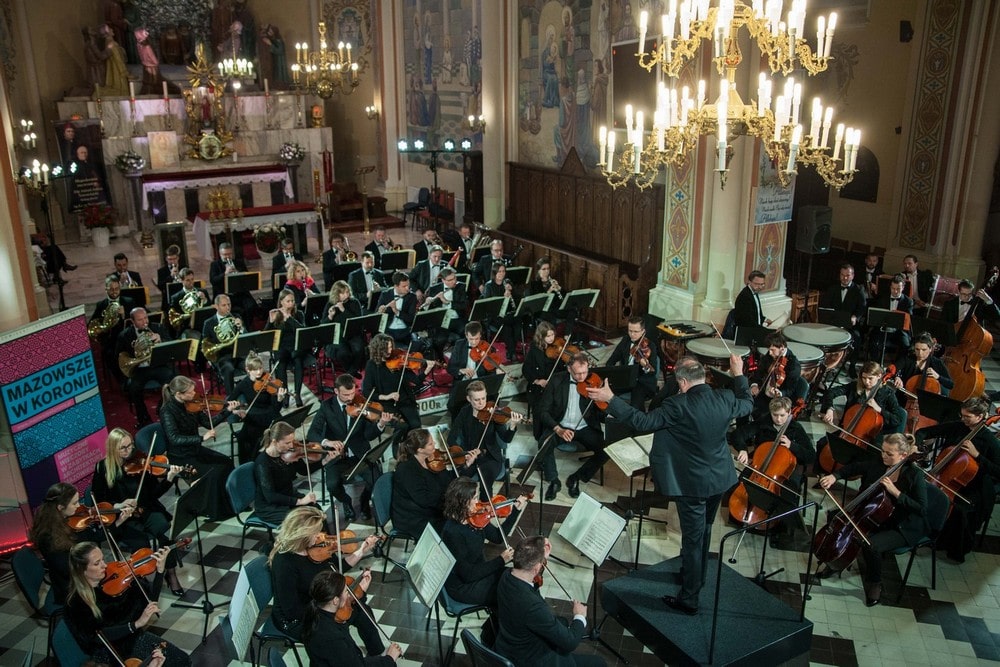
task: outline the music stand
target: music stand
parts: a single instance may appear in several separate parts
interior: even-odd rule
[[[911,318],[911,326],[914,333],[927,332],[935,339],[937,343],[945,347],[949,347],[957,344],[955,325],[951,323],[940,320],[936,320],[913,315]]]
[[[473,321],[484,322],[489,320],[503,317],[506,312],[510,300],[508,297],[498,296],[499,297],[482,298],[478,299],[473,305],[468,320]]]
[[[839,327],[846,330],[850,330],[855,326],[851,320],[852,314],[846,311],[837,310],[830,308],[817,308],[818,319],[820,323]]]
[[[261,289],[261,272],[238,272],[224,275],[224,292],[231,295],[236,293],[253,292]]]
[[[306,299],[304,313],[306,323],[311,326],[317,325],[323,317],[325,309],[329,301],[329,293],[324,293],[307,296]]]
[[[709,384],[716,389],[731,389],[733,386],[735,381],[735,377],[726,372],[716,368],[709,366],[705,368],[710,378]]]
[[[491,250],[490,245],[483,245],[485,246],[478,247],[473,250],[473,255],[471,261],[472,266],[476,266],[482,258],[490,254]]]
[[[323,347],[330,344],[338,344],[340,341],[340,323],[330,323],[312,327],[304,327],[300,328],[295,331],[295,350],[311,350]]]
[[[927,417],[940,423],[959,420],[962,402],[936,393],[929,392],[919,389],[916,393],[918,398],[921,416]]]
[[[618,395],[631,392],[637,384],[639,370],[639,366],[634,365],[594,367],[589,370],[603,379],[607,379],[610,387],[615,394]]]
[[[415,252],[412,248],[407,250],[403,250],[386,252],[381,255],[381,270],[385,273],[390,273],[394,271],[401,271],[406,272],[411,269],[415,262]]]
[[[537,313],[549,311],[556,295],[550,292],[546,292],[538,294],[524,297],[519,303],[515,312],[515,316],[527,316],[534,317]]]
[[[278,331],[274,330],[268,330],[257,332],[240,334],[236,338],[234,346],[233,358],[245,358],[251,350],[259,354],[263,352],[270,352],[278,348]]]
[[[527,285],[530,279],[532,268],[528,266],[509,266],[506,270],[506,279],[515,287],[523,286]]]
[[[152,346],[149,363],[150,367],[155,367],[162,366],[183,361],[193,361],[197,353],[197,345],[198,341],[194,339],[182,339],[184,340],[171,341],[160,343]]]
[[[311,405],[306,405],[295,409],[281,416],[277,421],[284,421],[297,430],[302,425],[309,414],[311,409]]]
[[[753,350],[762,345],[767,335],[773,331],[763,326],[739,326],[735,328],[734,344],[748,347]]]
[[[354,261],[356,262],[348,262],[336,265],[333,269],[332,274],[333,281],[338,281],[340,280],[347,281],[349,274],[358,269],[362,266],[360,262]]]
[[[760,509],[768,516],[772,516],[786,512],[798,506],[797,502],[791,500],[780,493],[776,493],[750,479],[751,471],[746,467],[740,477],[747,494],[747,506]],[[770,522],[764,524],[764,544],[761,551],[761,559],[759,572],[753,578],[754,583],[761,585],[768,579],[784,571],[784,566],[767,574],[765,570],[765,561],[769,538]],[[739,549],[743,538],[749,531],[744,531],[735,549],[729,563],[735,563],[735,556]]]
[[[372,313],[370,314],[347,319],[344,330],[341,337],[350,340],[361,336],[363,340],[368,340],[372,336],[385,330],[387,319],[387,315],[383,313]]]
[[[135,287],[121,288],[120,295],[128,298],[134,301],[136,307],[146,307],[148,302],[148,289],[144,286],[137,286]]]
[[[904,328],[906,312],[900,311],[895,311],[887,309],[871,307],[867,310],[866,320],[869,330],[869,337],[874,328],[878,327],[882,334],[882,341],[880,359],[879,358],[880,365],[884,363],[885,348],[889,331],[892,330],[901,330]]]
[[[529,462],[515,478],[516,483],[521,487],[525,486],[527,478],[537,469],[539,476],[539,518],[538,522],[539,534],[547,536],[543,529],[543,514],[545,502],[544,493],[545,481],[540,463],[551,451],[555,446],[557,439],[553,430],[548,437],[540,443],[535,455],[531,458]],[[575,568],[576,566],[552,554],[549,558],[557,561],[570,568]]]
[[[415,315],[411,328],[411,332],[419,332],[423,331],[430,332],[446,326],[445,321],[449,313],[450,308],[445,307],[419,311]]]
[[[363,463],[367,463],[371,469],[373,482],[375,478],[375,470],[381,468],[381,461],[387,448],[392,444],[392,438],[382,437],[375,446],[370,448],[366,453],[358,458],[358,462],[344,479],[345,483],[355,476]]]
[[[847,465],[861,459],[873,459],[880,456],[879,450],[874,447],[868,448],[846,442],[843,438],[837,435],[827,434],[827,441],[830,448],[833,459],[838,463],[842,465]]]
[[[230,605],[229,599],[218,603],[211,602],[206,573],[200,526],[201,509],[203,505],[203,496],[200,486],[203,478],[199,478],[178,498],[175,508],[171,529],[171,540],[176,541],[179,533],[188,527],[192,518],[194,523],[198,555],[203,591],[203,597],[200,604],[195,604],[175,602],[171,607],[185,609],[200,609],[204,616],[202,643],[206,642],[207,638],[209,617],[216,610]]]
[[[571,291],[564,296],[560,309],[561,310],[591,308],[595,306],[600,293],[600,289],[581,289]]]
[[[286,272],[279,272],[274,274],[272,284],[272,290],[276,295],[284,286],[287,283],[288,277]]]
[[[191,328],[200,334],[202,332],[205,322],[217,313],[217,310],[212,306],[197,309],[192,313],[190,318],[191,322]]]

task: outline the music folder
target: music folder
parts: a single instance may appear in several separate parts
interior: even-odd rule
[[[336,344],[340,342],[340,323],[330,323],[312,327],[303,327],[295,330],[295,350],[310,350],[323,347],[329,344]]]
[[[486,320],[498,318],[504,316],[509,305],[510,297],[497,296],[499,297],[482,298],[478,299],[473,305],[469,317],[469,321],[476,321],[481,322]]]
[[[388,273],[395,271],[401,271],[406,272],[413,267],[415,260],[415,252],[412,248],[406,250],[402,250],[386,252],[381,255],[381,271]]]
[[[506,271],[506,279],[510,281],[512,285],[516,287],[527,285],[530,279],[532,267],[524,266],[509,266]]]
[[[871,307],[867,310],[866,322],[869,327],[875,328],[900,330],[905,328],[905,322],[907,313],[903,311],[895,311],[881,308]]]
[[[846,311],[837,310],[830,308],[819,307],[817,310],[819,323],[835,326],[847,330],[851,329],[854,325],[851,321],[852,314]]]
[[[132,299],[136,307],[146,307],[148,300],[148,288],[144,286],[138,286],[134,287],[122,287],[120,292],[121,296]],[[126,313],[126,317],[130,314]]]
[[[183,340],[170,341],[161,343],[154,345],[151,349],[149,365],[152,367],[162,366],[186,360],[190,361],[194,361],[198,350],[198,339],[181,339]]]
[[[538,294],[524,297],[519,303],[515,313],[516,316],[527,315],[533,315],[541,312],[545,312],[549,311],[556,295],[550,292],[546,292]]]
[[[288,412],[281,416],[279,420],[288,423],[293,428],[298,429],[309,415],[312,405],[305,405]]]
[[[370,337],[377,333],[384,332],[387,322],[387,315],[383,313],[372,313],[367,315],[347,319],[345,327],[342,333],[342,338],[351,339],[359,337],[367,341],[366,332]]]
[[[304,310],[305,322],[312,326],[317,325],[326,313],[329,297],[328,293],[310,295],[306,297],[306,304]]]
[[[477,265],[482,257],[486,256],[490,254],[490,245],[488,244],[483,246],[475,248],[473,252],[472,263],[473,266]]]
[[[576,310],[586,308],[592,308],[595,306],[600,293],[600,289],[580,289],[571,291],[564,296],[560,309],[564,311],[571,309]]]
[[[235,358],[245,358],[251,350],[259,354],[263,352],[269,352],[277,349],[279,340],[278,331],[274,330],[266,330],[264,331],[240,334],[236,338],[233,356]]]
[[[411,331],[416,332],[425,331],[429,332],[447,326],[446,320],[450,319],[449,316],[449,307],[440,308],[418,311],[411,327]]]
[[[228,294],[232,294],[256,291],[261,289],[261,272],[239,272],[224,275],[224,291]]]

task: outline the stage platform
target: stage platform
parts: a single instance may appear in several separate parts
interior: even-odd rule
[[[604,583],[601,588],[602,608],[668,665],[708,665],[712,623],[712,605],[715,595],[718,558],[711,557],[708,569],[708,580],[701,592],[700,614],[690,616],[670,610],[661,600],[662,595],[677,594],[680,588],[679,575],[681,561],[679,556]],[[799,621],[799,610],[791,608],[725,564],[723,569],[714,665],[807,665],[814,624],[810,620]]]

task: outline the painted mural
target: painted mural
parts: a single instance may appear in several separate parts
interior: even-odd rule
[[[427,148],[438,148],[447,137],[459,141],[467,137],[473,141],[474,147],[481,148],[482,134],[472,134],[467,123],[468,115],[481,115],[482,67],[481,0],[405,0],[403,12],[407,37],[404,43],[406,98],[407,140],[423,140]],[[437,160],[440,167],[461,170],[461,160],[456,156],[441,155]],[[425,156],[409,155],[411,161],[428,162]]]

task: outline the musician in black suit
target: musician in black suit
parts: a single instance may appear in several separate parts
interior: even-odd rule
[[[472,226],[466,222],[459,223],[457,234],[458,238],[458,244],[452,246],[462,251],[462,257],[460,261],[466,263],[472,256],[474,245],[474,238]]]
[[[766,287],[766,275],[762,272],[754,270],[748,275],[747,282],[745,286],[736,297],[734,305],[734,324],[738,327],[756,327],[767,326],[771,324],[771,320],[764,317],[758,294]]]
[[[946,322],[957,323],[964,320],[970,307],[977,298],[975,316],[980,323],[1000,320],[1000,310],[990,295],[983,288],[977,291],[973,283],[967,280],[961,280],[958,287],[959,293],[958,297],[945,302],[942,307],[942,317]]]
[[[415,261],[420,262],[427,259],[432,249],[437,243],[437,233],[435,229],[428,227],[422,233],[422,239],[413,245],[413,249],[415,252]]]
[[[480,381],[476,380],[468,384],[466,390],[466,403],[459,411],[453,422],[448,434],[448,446],[460,446],[464,451],[479,450],[475,464],[481,470],[485,483],[491,487],[503,468],[505,457],[505,447],[499,443],[509,444],[513,439],[517,426],[524,418],[522,414],[512,411],[510,420],[502,426],[491,421],[484,425],[477,419],[477,415],[484,412],[489,413],[486,386]],[[486,491],[481,489],[480,494],[483,501],[487,501]]]
[[[705,383],[705,368],[699,363],[687,363],[674,369],[680,393],[665,400],[662,405],[648,413],[642,413],[615,396],[606,382],[601,388],[587,390],[591,399],[609,402],[608,413],[628,426],[641,431],[655,431],[650,457],[650,466],[656,488],[660,494],[672,497],[677,506],[681,531],[681,587],[677,596],[667,595],[662,598],[667,607],[691,615],[698,613],[699,593],[706,580],[712,528],[723,494],[734,485],[737,479],[726,438],[730,420],[751,413],[753,401],[740,356],[730,355],[730,372],[734,377],[732,389],[714,390]]]
[[[348,243],[346,238],[342,233],[336,232],[331,232],[329,238],[329,248],[322,253],[322,270],[324,281],[324,290],[329,291],[334,282],[334,271],[337,266],[348,261],[346,257],[348,250]]]
[[[419,303],[423,303],[426,293],[431,286],[439,282],[441,271],[449,265],[441,259],[444,250],[438,245],[432,245],[428,257],[423,260],[417,262],[409,274],[412,288]]]
[[[626,366],[635,365],[639,367],[637,382],[630,392],[630,404],[637,409],[644,410],[646,401],[658,392],[657,379],[659,368],[659,356],[656,351],[656,344],[647,334],[643,316],[631,316],[627,323],[627,335],[623,336],[606,362],[607,366],[621,365]]]
[[[494,264],[498,262],[509,266],[509,262],[504,255],[504,245],[502,240],[496,239],[491,242],[490,249],[490,253],[480,258],[473,269],[472,274],[472,281],[478,286],[490,281],[492,274]]]
[[[180,282],[179,273],[182,268],[180,264],[180,248],[176,245],[170,245],[165,251],[165,264],[157,269],[157,275],[156,284],[161,293],[162,300],[161,307],[162,312],[166,313],[169,308],[169,302],[167,285],[172,282]]]
[[[351,498],[344,487],[345,477],[371,449],[370,441],[379,437],[392,416],[386,409],[376,422],[363,417],[351,417],[347,412],[347,407],[353,405],[357,396],[356,378],[348,374],[342,374],[335,380],[333,397],[322,402],[305,438],[309,442],[319,442],[326,447],[336,447],[340,444],[347,444],[343,455],[326,465],[326,482],[330,495],[343,503],[345,521],[350,522],[354,520],[355,514]],[[360,498],[360,506],[362,517],[367,520],[371,515],[369,503],[373,484],[373,472],[370,466],[364,464],[357,469],[364,482],[364,489]],[[356,423],[359,418],[363,423]]]
[[[543,535],[525,538],[514,549],[512,570],[503,573],[497,587],[497,598],[499,629],[495,646],[495,650],[519,667],[534,665],[549,667],[603,667],[606,663],[600,656],[574,654],[585,634],[587,623],[587,606],[576,599],[572,604],[573,619],[568,623],[556,616],[534,583],[536,577],[541,577],[552,546]]]
[[[94,312],[88,323],[88,329],[97,322],[97,327],[103,327],[104,323],[114,320],[114,324],[109,328],[105,329],[95,338],[100,346],[104,364],[112,369],[112,373],[120,380],[124,379],[118,367],[115,352],[118,337],[124,329],[127,315],[136,305],[134,301],[128,297],[121,296],[121,286],[118,274],[110,274],[105,279],[105,287],[107,296],[96,304]],[[114,312],[108,314],[109,309]]]
[[[452,267],[446,267],[441,270],[440,281],[430,287],[426,293],[426,297],[423,307],[432,309],[446,307],[452,311],[448,329],[453,335],[452,341],[461,336],[467,322],[466,317],[469,307],[468,294],[464,285],[458,279],[457,272]]]
[[[183,268],[179,274],[182,284],[182,289],[175,293],[170,302],[170,310],[189,314],[195,310],[207,307],[211,302],[207,292],[202,288],[195,286],[196,278],[193,270],[189,268]],[[190,327],[189,319],[185,318],[174,333],[181,338],[200,338],[201,332]],[[193,310],[184,306],[194,304]]]
[[[348,276],[347,281],[355,298],[361,303],[365,312],[371,312],[375,305],[372,297],[390,286],[382,271],[376,269],[375,254],[367,249],[361,256],[361,268],[352,271]]]
[[[372,400],[380,402],[386,410],[402,417],[406,424],[397,424],[393,438],[393,453],[395,457],[397,445],[412,430],[420,427],[420,418],[416,397],[421,390],[426,374],[431,372],[435,362],[429,359],[425,364],[416,364],[421,367],[417,372],[404,366],[399,370],[390,369],[387,362],[395,352],[405,353],[407,349],[395,350],[391,336],[379,333],[373,336],[368,347],[368,360],[365,367],[362,388],[364,396],[372,396]]]
[[[381,259],[382,253],[393,251],[393,245],[384,227],[378,224],[373,230],[373,240],[365,246],[364,250],[372,254],[374,259],[374,266],[379,269],[382,269]]]
[[[457,381],[466,380],[491,374],[505,372],[500,368],[487,370],[486,364],[474,361],[469,351],[481,347],[486,350],[489,341],[483,341],[483,326],[478,322],[468,322],[464,329],[464,337],[455,341],[447,367],[448,373]]]
[[[896,349],[898,359],[902,358],[908,350],[911,344],[911,331],[906,328],[883,327],[877,330],[871,329],[869,334],[871,341],[872,358],[883,358],[883,341],[888,347]],[[871,307],[900,312],[913,316],[913,301],[903,293],[906,280],[902,274],[897,274],[891,279],[889,292],[881,294],[875,298],[874,303],[868,303]]]
[[[548,383],[538,403],[534,419],[541,420],[542,428],[540,447],[551,438],[581,444],[594,454],[585,460],[578,470],[567,478],[567,491],[572,498],[579,497],[579,483],[588,481],[603,465],[608,458],[604,451],[605,444],[598,410],[590,399],[578,393],[577,383],[585,381],[590,374],[589,357],[581,352],[572,356],[567,366],[568,374],[557,374]],[[559,479],[554,452],[555,447],[550,447],[548,455],[542,461],[543,479],[549,482],[545,496],[545,500],[554,500],[561,486]]]
[[[387,314],[388,320],[385,332],[404,348],[409,347],[411,340],[411,329],[416,313],[417,299],[410,291],[410,281],[407,274],[397,271],[393,276],[393,288],[381,292],[376,310],[381,313]],[[422,349],[423,345],[414,344],[410,351]]]
[[[870,299],[877,297],[878,277],[883,274],[882,262],[882,258],[876,253],[868,253],[865,258],[865,265],[862,277],[862,283],[866,291],[866,296]]]
[[[773,332],[765,338],[764,343],[768,351],[766,356],[761,359],[756,372],[748,378],[751,393],[755,398],[754,415],[763,415],[767,410],[771,399],[783,396],[791,399],[806,398],[800,392],[799,381],[801,377],[801,363],[788,347],[787,339],[779,332]],[[784,378],[780,384],[777,381],[778,368],[782,363],[784,359],[783,370]]]
[[[904,256],[902,275],[910,284],[910,291],[908,295],[912,298],[916,307],[924,307],[931,299],[935,281],[934,273],[928,269],[920,269],[918,259],[914,254]]]
[[[234,258],[234,253],[232,245],[228,242],[224,242],[219,245],[219,258],[212,261],[210,265],[209,276],[209,281],[212,287],[214,297],[226,293],[225,284],[225,278],[227,274],[242,272],[247,272],[247,265],[243,260]]]
[[[276,274],[281,273],[287,273],[287,265],[290,260],[302,261],[302,254],[294,251],[294,241],[290,238],[285,238],[280,241],[281,252],[275,255],[272,259],[271,275],[272,291],[276,295],[278,291],[276,279]]]
[[[222,321],[229,317],[233,318],[232,322],[227,322],[228,329],[237,335],[245,331],[243,321],[239,314],[232,312],[232,303],[230,297],[225,294],[218,294],[213,301],[217,312],[204,322],[201,334],[201,348],[203,355],[206,346],[216,346],[221,342],[216,331]],[[236,373],[242,366],[242,359],[233,358],[233,345],[228,345],[218,351],[214,361],[209,360],[217,370],[227,394],[232,394],[234,389],[234,377]],[[230,335],[225,342],[230,343],[235,341],[235,335]]]
[[[867,301],[863,287],[854,282],[854,268],[848,262],[840,265],[838,284],[830,286],[821,294],[819,304],[820,308],[828,308],[845,313],[850,316],[851,326],[849,330],[852,336],[853,351],[851,363],[847,366],[851,377],[857,377],[853,362],[860,360],[862,333],[861,329],[866,311]]]
[[[115,272],[119,277],[122,287],[128,288],[141,286],[143,285],[141,277],[139,273],[128,269],[129,260],[125,253],[120,252],[114,255],[114,259]]]
[[[150,322],[145,308],[135,307],[129,313],[133,326],[127,327],[119,334],[114,356],[118,359],[123,352],[128,358],[137,359],[137,347],[147,344],[151,345],[172,340],[165,326]],[[130,378],[124,386],[125,394],[135,409],[138,428],[152,422],[143,398],[143,394],[146,383],[151,381],[165,386],[175,375],[170,367],[162,365],[151,367],[148,360],[133,366]],[[134,345],[141,334],[144,342],[139,346]]]

